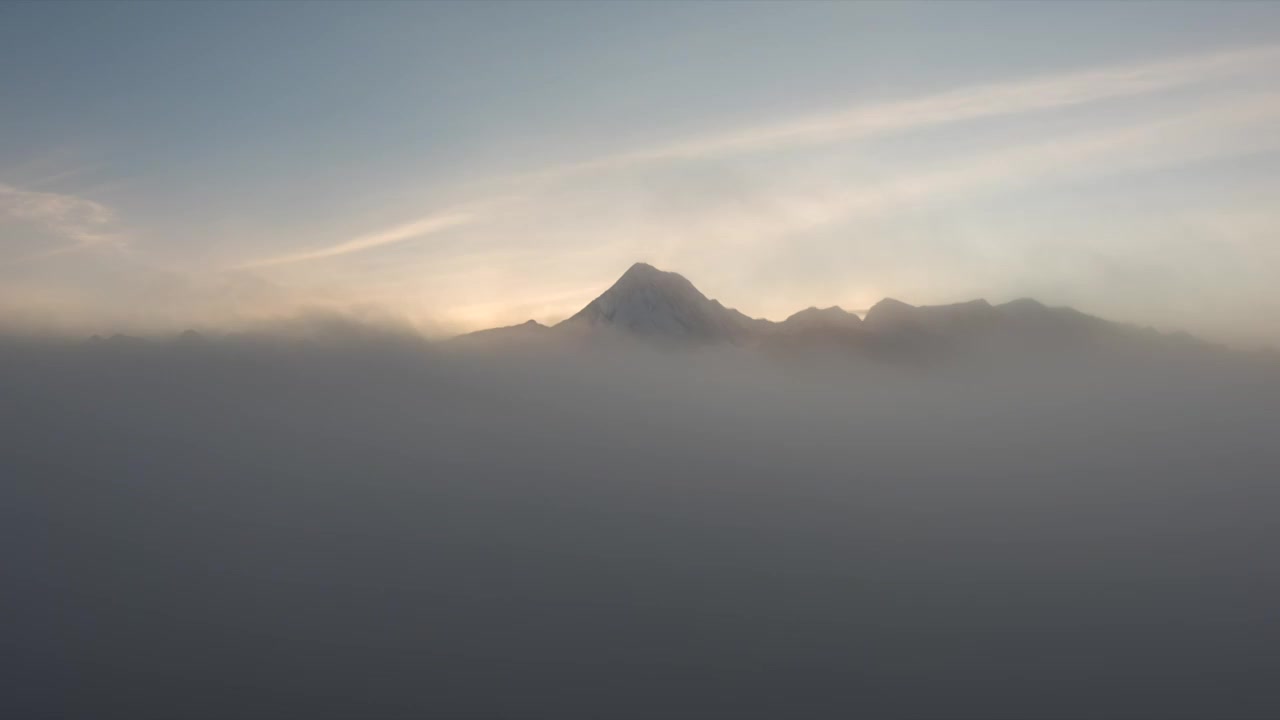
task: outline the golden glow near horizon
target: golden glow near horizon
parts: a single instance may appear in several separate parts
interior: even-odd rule
[[[1060,56],[1054,62],[978,64],[964,73],[940,65],[860,90],[842,85],[838,71],[803,97],[760,96],[749,112],[680,114],[685,105],[663,97],[669,85],[631,88],[652,100],[617,132],[577,138],[572,114],[522,146],[503,142],[522,137],[520,114],[475,118],[475,161],[462,153],[444,168],[451,144],[410,124],[397,136],[387,114],[333,135],[346,145],[313,145],[306,123],[290,128],[250,158],[273,183],[218,167],[219,155],[209,154],[208,181],[191,166],[167,170],[174,180],[85,181],[104,171],[63,152],[0,167],[0,317],[7,325],[69,332],[230,327],[317,310],[399,319],[435,335],[536,320],[550,324],[574,313],[637,260],[682,273],[709,296],[753,316],[778,320],[808,306],[864,309],[888,294],[916,304],[1032,296],[1114,318],[1233,340],[1275,342],[1280,335],[1280,299],[1276,163],[1280,148],[1280,44],[1244,37],[1205,46]],[[868,8],[777,9],[757,19],[774,23],[789,13],[859,14]],[[537,105],[536,83],[529,98],[466,84],[479,97]],[[420,170],[385,159],[377,166],[361,156],[420,155]],[[453,106],[431,99],[417,118],[450,117]],[[628,97],[610,85],[601,97],[601,108]],[[858,49],[831,47],[855,68]],[[382,91],[367,77],[360,93]],[[764,89],[733,85],[745,97]],[[416,104],[401,87],[397,103]]]

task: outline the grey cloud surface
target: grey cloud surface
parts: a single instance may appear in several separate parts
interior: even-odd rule
[[[1100,713],[1110,717],[1274,716],[1279,576],[1274,569],[1277,453],[1270,420],[1280,411],[1275,365],[1237,355],[1082,352],[907,366],[844,361],[799,366],[736,351],[665,352],[601,348],[572,354],[476,354],[332,325],[305,341],[277,335],[136,345],[124,339],[91,344],[0,344],[2,560],[12,589],[0,601],[7,618],[5,668],[15,682],[1,703],[10,714],[220,716],[267,709],[279,715],[650,716],[674,711],[700,716],[1054,717]]]

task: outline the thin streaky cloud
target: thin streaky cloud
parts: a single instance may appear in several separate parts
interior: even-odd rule
[[[545,182],[588,173],[658,162],[721,157],[850,140],[886,133],[991,117],[1062,108],[1110,99],[1144,95],[1202,83],[1280,64],[1280,46],[1268,45],[1159,61],[962,88],[908,100],[858,106],[797,118],[786,122],[746,128],[565,164],[507,178],[505,182]]]
[[[104,204],[74,195],[31,190],[0,183],[0,219],[30,225],[51,236],[72,242],[68,244],[13,260],[19,262],[60,255],[102,245],[123,243],[127,238],[120,230],[115,211]]]
[[[639,252],[679,266],[707,253],[709,247],[730,247],[736,255],[807,239],[807,233],[859,221],[913,207],[969,196],[1037,185],[1063,179],[1147,172],[1218,158],[1269,152],[1280,149],[1280,139],[1264,131],[1280,118],[1280,93],[1258,93],[1224,98],[1216,104],[1174,117],[1165,117],[981,152],[930,166],[904,169],[874,182],[838,182],[800,192],[784,192],[778,187],[745,205],[736,203],[690,216],[652,218],[619,237],[597,223],[580,226],[557,224],[560,213],[524,224],[571,246],[617,255],[620,262],[633,258]],[[487,305],[471,308],[467,314],[481,317],[492,311],[492,325],[520,322],[519,315],[503,315]],[[674,239],[674,248],[695,248],[694,252],[663,258],[650,239]],[[437,263],[426,273],[456,276],[457,268],[442,269]],[[755,314],[781,319],[785,314],[761,308]],[[580,308],[595,293],[584,291],[574,300]],[[485,322],[463,323],[469,330],[484,327]]]
[[[743,217],[739,207],[723,217],[713,217],[707,234],[762,238],[787,237],[819,227],[833,225],[864,213],[872,213],[933,198],[1013,185],[1024,185],[1065,174],[1080,173],[1091,175],[1132,172],[1168,167],[1212,158],[1280,150],[1280,139],[1256,132],[1280,120],[1280,93],[1260,93],[1241,97],[1180,116],[1018,146],[971,157],[936,168],[915,170],[872,184],[841,186],[828,193],[775,198],[758,214]]]
[[[1141,95],[1197,84],[1280,62],[1280,46],[1260,46],[1251,48],[1009,82],[980,85],[902,101],[865,105],[758,127],[744,128],[654,147],[615,154],[481,183],[485,185],[535,184],[621,168],[668,161],[705,159],[871,137],[879,134],[984,118],[1080,105],[1108,99]],[[476,219],[470,212],[431,216],[325,248],[247,262],[236,267],[243,269],[270,267],[356,253],[470,223]]]
[[[363,251],[433,234],[474,222],[477,218],[474,214],[466,212],[451,213],[434,215],[384,230],[364,235],[343,243],[319,249],[252,261],[236,266],[239,269],[263,268],[339,256]]]

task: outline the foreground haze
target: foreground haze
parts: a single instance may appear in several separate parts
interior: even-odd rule
[[[1,456],[6,676],[5,710],[15,717],[737,717],[1266,718],[1280,713],[1278,607],[1280,368],[1272,354],[1248,354],[1144,332],[1029,302],[916,309],[886,300],[860,321],[839,311],[807,311],[773,328],[707,301],[684,277],[636,265],[611,289],[557,329],[531,325],[440,343],[329,318],[215,340],[191,333],[165,340],[9,341],[0,346]]]
[[[0,720],[531,719],[1276,720],[1280,707],[1280,3],[686,2],[100,2],[0,2]]]

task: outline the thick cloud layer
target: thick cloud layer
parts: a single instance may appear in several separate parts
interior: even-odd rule
[[[9,340],[0,347],[0,566],[5,567],[2,715],[16,717],[1040,717],[1273,717],[1280,713],[1278,514],[1280,510],[1280,370],[1273,361],[1204,350],[1101,351],[906,365],[829,356],[805,360],[734,350],[648,351],[633,347],[483,352],[370,334],[68,345]]]

